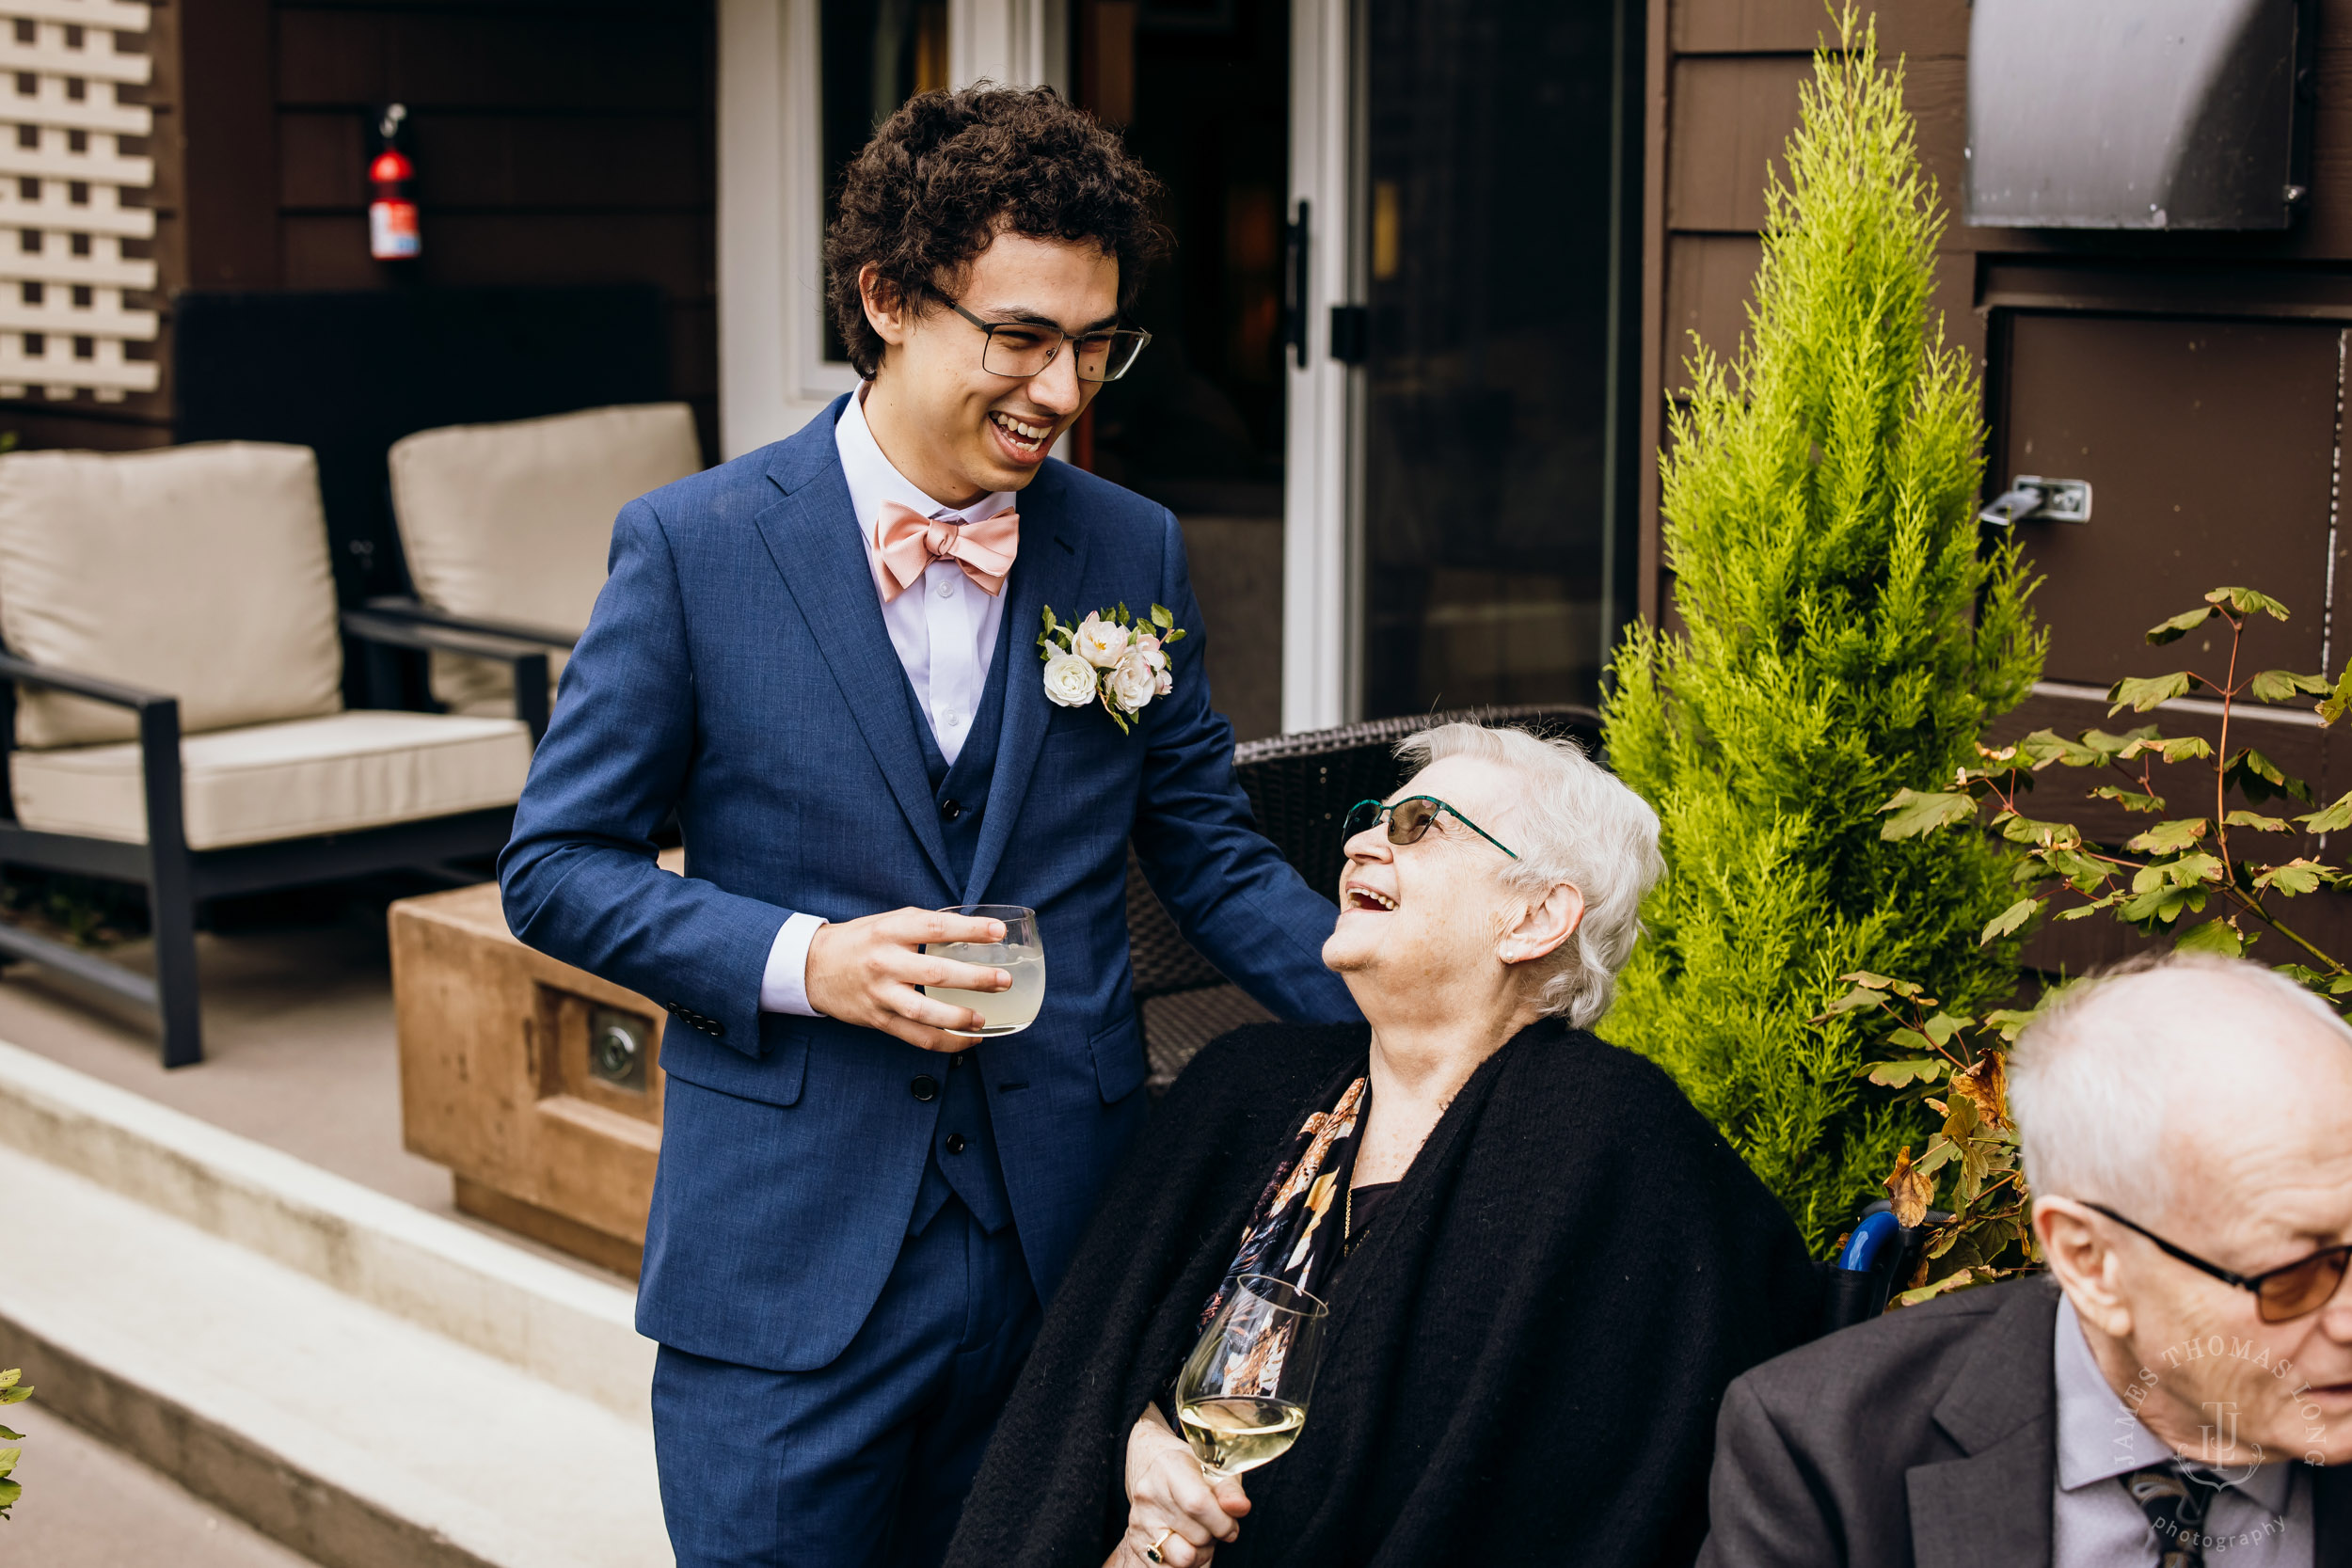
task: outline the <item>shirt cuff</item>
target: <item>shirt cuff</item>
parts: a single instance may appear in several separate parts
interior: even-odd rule
[[[808,1001],[806,990],[806,968],[809,946],[816,931],[827,922],[812,914],[793,913],[777,932],[766,964],[758,1001],[762,1011],[807,1017],[819,1016]]]

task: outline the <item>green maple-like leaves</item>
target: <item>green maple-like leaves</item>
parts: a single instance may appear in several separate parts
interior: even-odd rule
[[[2264,870],[2251,879],[2257,889],[2275,890],[2287,896],[2309,894],[2342,880],[2343,872],[2302,856],[2285,863]]]
[[[2224,587],[2209,591],[2204,596],[2208,603],[2227,610],[2236,619],[2241,621],[2257,613],[2266,614],[2282,623],[2290,618],[2288,609],[2279,601],[2258,591],[2241,587]]]
[[[2194,673],[2183,671],[2152,677],[2126,677],[2115,683],[2108,692],[2109,718],[2128,707],[2138,712],[2145,712],[2204,686],[2204,681]]]
[[[2341,718],[2348,706],[2352,706],[2352,664],[2348,664],[2346,669],[2326,699],[2317,705],[2317,710],[2325,724],[2332,725]]]
[[[2200,817],[2161,822],[2129,839],[2124,847],[2142,853],[2155,855],[2179,853],[2192,847],[2207,834],[2209,825],[2206,819]]]
[[[21,1457],[22,1449],[15,1447],[0,1448],[0,1519],[8,1519],[10,1509],[22,1495],[22,1484],[9,1478]],[[0,1370],[0,1406],[22,1402],[32,1395],[34,1388],[21,1384],[22,1370]],[[0,1438],[13,1444],[23,1442],[24,1434],[0,1425]]]
[[[1986,926],[1980,939],[1980,944],[1988,944],[2021,929],[2042,908],[2042,900],[2033,896],[2018,900]]]
[[[2286,608],[2278,601],[2255,590],[2234,587],[2214,589],[2205,594],[2205,604],[2171,617],[2148,630],[2145,641],[2155,645],[2169,643],[2220,613],[2235,625],[2259,612],[2282,622],[2290,618]]]
[[[2352,825],[2352,792],[2348,792],[2327,807],[2296,819],[2310,832],[2319,834],[2339,831]],[[2348,670],[2347,678],[2352,680],[2352,670]]]
[[[2166,805],[2165,798],[2152,794],[2129,790],[2114,785],[2101,785],[2090,792],[2091,798],[2114,801],[2129,812],[2150,814],[2162,811]]]
[[[2254,805],[2284,795],[2311,804],[2311,792],[2308,784],[2282,772],[2278,766],[2261,752],[2249,747],[2233,753],[2222,765],[2224,785],[2238,788]]]
[[[2217,613],[2216,606],[2205,605],[2174,616],[2149,629],[2145,636],[2148,642],[2154,645],[2162,645],[2175,641],[2204,623]]]
[[[1976,799],[1967,793],[1924,792],[1903,788],[1879,811],[1892,815],[1880,830],[1881,839],[1893,842],[1920,835],[1976,818],[1978,808]]]
[[[2210,953],[2232,958],[2242,957],[2246,949],[2246,938],[2227,920],[2216,919],[2194,926],[2181,935],[2174,943],[2175,951]]]
[[[1905,1054],[1870,1064],[1859,1074],[1863,1082],[1907,1105],[1933,1114],[1932,1132],[1916,1162],[1908,1143],[1898,1150],[1883,1184],[1899,1226],[1930,1226],[1916,1271],[1901,1281],[1896,1306],[1912,1304],[1965,1285],[2010,1276],[2033,1265],[2036,1257],[2028,1221],[2029,1200],[2019,1166],[2015,1131],[2007,1101],[2005,1052],[1988,1037],[1996,1033],[2005,1045],[2031,1022],[2036,1012],[2003,1009],[1978,1020],[1942,1010],[1932,999],[1886,976],[1857,973],[1840,977],[1854,986],[1837,1006],[1875,1007],[1899,1022],[1884,1042]],[[1949,1213],[1933,1213],[1939,1187],[1948,1182]]]
[[[2116,761],[2128,763],[2149,755],[2167,764],[2209,759],[2214,753],[2212,746],[2200,736],[2163,737],[2153,725],[2120,738],[2123,741],[2114,754]]]
[[[2288,702],[2299,693],[2325,695],[2331,691],[2331,683],[2323,675],[2303,674],[2281,670],[2270,670],[2259,673],[2250,678],[2247,690],[2257,700],[2266,704]]]

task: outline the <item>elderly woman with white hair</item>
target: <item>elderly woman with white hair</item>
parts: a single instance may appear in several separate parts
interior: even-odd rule
[[[1200,1564],[1690,1563],[1706,1530],[1705,1483],[1716,1406],[1731,1377],[1809,1336],[1819,1323],[1819,1279],[1783,1210],[1656,1067],[1591,1035],[1640,933],[1638,908],[1661,871],[1652,810],[1571,742],[1454,723],[1420,733],[1399,749],[1417,771],[1397,794],[1349,815],[1338,922],[1323,958],[1348,984],[1367,1025],[1251,1027],[1214,1042],[1181,1076],[1106,1196],[1057,1294],[968,1503],[950,1563],[1193,1568]],[[1197,1340],[1248,1278],[1253,1292],[1323,1307],[1320,1369],[1295,1447],[1246,1477],[1210,1478],[1177,1432],[1172,1388]]]

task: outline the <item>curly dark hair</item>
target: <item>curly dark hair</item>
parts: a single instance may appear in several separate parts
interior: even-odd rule
[[[882,292],[925,309],[999,232],[1097,245],[1119,263],[1119,309],[1123,315],[1139,296],[1151,263],[1166,252],[1169,236],[1152,211],[1163,187],[1126,150],[1119,138],[1047,87],[1009,90],[984,82],[968,88],[917,94],[892,115],[844,172],[837,212],[824,241],[829,301],[853,366],[866,378],[876,373],[885,345],[866,318],[857,279],[866,263],[876,263]]]

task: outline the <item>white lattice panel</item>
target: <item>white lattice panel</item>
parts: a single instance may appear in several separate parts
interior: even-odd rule
[[[129,359],[124,344],[153,341],[159,327],[155,311],[125,306],[125,291],[152,291],[158,278],[153,259],[123,255],[124,241],[151,242],[155,214],[141,199],[154,178],[151,157],[123,151],[119,139],[151,135],[151,114],[144,104],[118,101],[118,87],[148,83],[152,63],[145,49],[150,7],[139,0],[0,0],[0,398],[69,399],[86,388],[104,403],[158,388],[160,368],[152,359]]]

